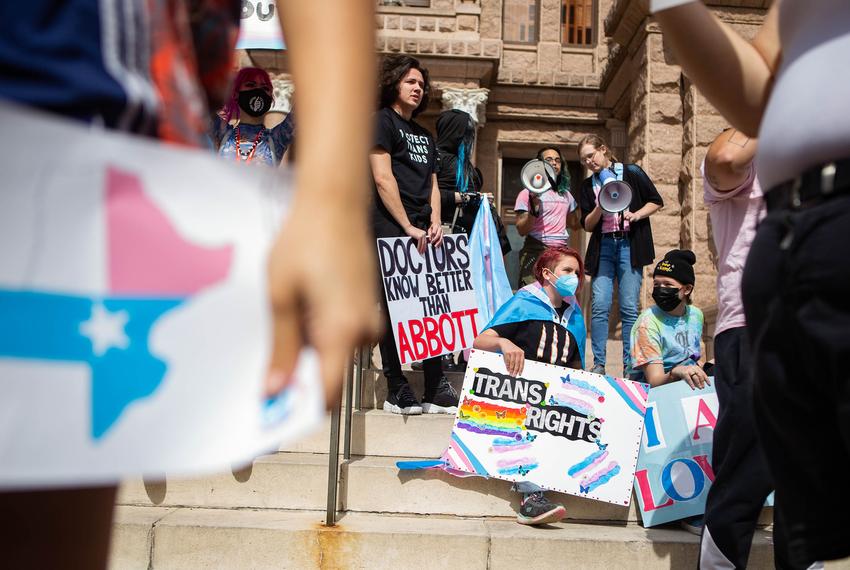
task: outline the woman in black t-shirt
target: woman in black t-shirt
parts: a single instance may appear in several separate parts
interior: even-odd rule
[[[653,263],[655,255],[649,217],[663,205],[663,200],[651,180],[638,165],[619,163],[601,138],[596,135],[587,135],[579,142],[577,150],[581,161],[592,175],[581,182],[580,191],[581,224],[591,234],[585,257],[587,271],[592,277],[591,341],[594,363],[591,372],[605,374],[606,352],[609,328],[608,323],[612,301],[614,283],[616,279],[622,327],[624,375],[628,375],[631,367],[630,334],[639,312],[639,297],[644,266]],[[599,178],[603,171],[623,180],[631,186],[633,193],[629,206],[621,216],[604,212],[597,202],[602,183]]]
[[[373,215],[373,230],[376,238],[409,237],[415,239],[420,253],[430,246],[442,246],[441,199],[435,172],[435,146],[430,133],[412,120],[427,107],[429,91],[428,73],[415,58],[404,55],[390,55],[383,60],[380,79],[380,109],[376,116],[377,126],[375,144],[369,156],[375,187]],[[383,409],[398,414],[443,413],[456,414],[459,396],[442,373],[441,358],[424,359],[425,391],[421,405],[415,396],[402,372],[385,298],[382,294],[382,306],[386,328],[380,347],[384,373],[388,386],[388,394]]]

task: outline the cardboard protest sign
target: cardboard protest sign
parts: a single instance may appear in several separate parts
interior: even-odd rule
[[[468,237],[464,234],[444,235],[442,247],[428,247],[423,255],[418,253],[415,240],[410,237],[378,239],[377,243],[382,280],[399,357],[402,364],[434,357],[470,348],[482,325],[472,284]]]
[[[501,354],[473,350],[468,364],[459,408],[448,449],[444,455],[447,469],[512,481],[530,481],[544,488],[621,505],[629,505],[642,430],[648,385],[527,360],[520,377],[509,376]]]
[[[239,35],[237,42],[236,49],[272,49],[281,50],[285,49],[285,43],[282,35],[276,2],[272,0],[241,0],[240,26]]]
[[[0,143],[4,189],[0,196],[0,387],[0,488],[110,482],[138,474],[189,474],[236,465],[314,428],[323,418],[324,400],[313,357],[305,355],[292,383],[279,397],[266,402],[263,394],[271,331],[266,278],[267,256],[287,199],[275,170],[239,167],[209,154],[107,131],[0,104],[0,123],[17,135]]]
[[[713,385],[700,390],[693,390],[684,382],[674,382],[650,390],[648,399],[642,448],[635,477],[635,488],[644,526],[648,527],[704,513],[709,486],[715,477],[711,465],[713,436],[718,414],[718,399]]]

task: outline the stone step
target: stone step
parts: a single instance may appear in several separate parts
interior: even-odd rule
[[[136,507],[117,507],[109,567],[116,570],[241,568],[312,569],[395,568],[439,569],[460,568],[499,570],[531,566],[538,570],[572,568],[609,570],[613,568],[695,568],[700,538],[673,527],[645,529],[635,525],[603,525],[560,523],[542,528],[523,527],[510,520],[396,516],[352,513],[344,515],[335,527],[324,527],[323,512]],[[750,559],[750,568],[769,568],[773,566],[769,532],[757,531]]]
[[[443,414],[425,414],[418,416],[404,416],[373,409],[365,409],[353,413],[352,420],[351,452],[353,455],[396,456],[415,456],[425,458],[438,458],[448,445],[454,417]],[[329,445],[330,421],[328,418],[320,431],[296,443],[282,447],[280,451],[311,453],[328,453]],[[340,448],[341,452],[344,439],[344,421],[341,421]]]
[[[455,477],[437,469],[401,471],[395,465],[399,458],[381,457],[353,457],[350,461],[343,464],[340,491],[343,509],[352,512],[371,512],[476,517],[514,517],[518,506],[519,494],[511,491],[507,481],[477,477]],[[550,492],[548,497],[565,505],[569,520],[637,522],[636,504],[633,500],[630,508],[558,493]]]
[[[340,511],[405,515],[411,514],[470,517],[513,517],[518,507],[519,495],[511,491],[508,481],[478,477],[455,477],[437,469],[399,471],[395,462],[407,458],[354,456],[348,461],[342,461],[337,507]],[[239,471],[195,479],[168,478],[164,481],[130,480],[121,485],[117,504],[142,506],[308,510],[323,510],[327,503],[327,455],[296,453],[278,453],[258,458],[250,467]],[[551,492],[550,499],[564,503],[568,520],[634,522],[638,520],[636,499],[627,507]],[[773,509],[768,508],[762,513],[761,524],[770,524]]]
[[[327,487],[327,456],[318,454],[278,453],[258,458],[248,469],[196,479],[167,478],[163,481],[128,480],[121,487],[117,504],[139,506],[322,510],[326,507]],[[438,470],[399,471],[395,462],[407,458],[389,457],[355,457],[341,463],[338,507],[341,511],[459,516],[514,517],[518,501],[518,494],[511,492],[509,482],[478,477],[458,478]],[[629,508],[551,492],[552,499],[565,503],[570,520],[637,521],[635,502]]]
[[[120,490],[118,504],[142,506],[303,510],[322,510],[326,507],[327,487],[327,455],[288,453],[278,453],[258,458],[250,467],[240,471],[191,480],[171,478],[158,482],[134,480],[125,481]],[[397,457],[355,457],[341,464],[338,510],[351,512],[478,517],[514,517],[518,504],[519,494],[510,491],[510,482],[476,477],[459,478],[436,469],[400,471],[396,466]],[[629,508],[568,495],[550,492],[551,499],[565,504],[568,520],[634,522],[638,520],[635,499]],[[769,508],[762,514],[762,524],[769,524],[772,514]]]
[[[313,509],[322,510],[326,506],[328,458],[327,454],[289,453],[276,453],[257,458],[252,464],[240,470],[193,479],[169,477],[147,480],[131,479],[123,482],[120,488],[117,503],[123,505],[163,506],[171,507],[180,506],[231,508]]]

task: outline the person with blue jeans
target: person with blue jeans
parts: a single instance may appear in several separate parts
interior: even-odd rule
[[[608,323],[615,279],[618,286],[618,297],[622,327],[624,376],[628,375],[631,369],[630,342],[631,330],[638,316],[638,302],[642,281],[643,267],[654,262],[655,255],[649,217],[663,205],[663,201],[655,186],[643,170],[637,165],[619,163],[601,137],[587,134],[578,144],[579,158],[592,175],[581,182],[580,192],[581,224],[591,234],[585,257],[586,271],[592,276],[591,343],[594,360],[591,372],[605,374]],[[608,214],[599,206],[598,199],[603,183],[610,176],[627,183],[633,190],[629,207],[621,214]]]

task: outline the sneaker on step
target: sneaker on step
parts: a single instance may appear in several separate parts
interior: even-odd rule
[[[445,376],[442,376],[437,387],[433,397],[423,397],[422,409],[424,413],[431,414],[443,413],[453,415],[457,413],[457,408],[459,400],[459,395]]]
[[[409,384],[405,382],[396,392],[388,394],[383,406],[383,410],[392,413],[406,415],[422,415],[423,409],[419,402],[414,395]]]
[[[566,515],[566,510],[564,506],[553,502],[548,499],[542,491],[527,494],[523,497],[517,517],[517,523],[525,525],[535,525],[560,522]]]
[[[701,536],[704,525],[704,515],[698,515],[690,518],[682,519],[680,523],[681,528],[697,536]]]
[[[592,368],[591,367],[590,372],[596,374],[605,375],[605,366],[602,364],[594,364]]]

